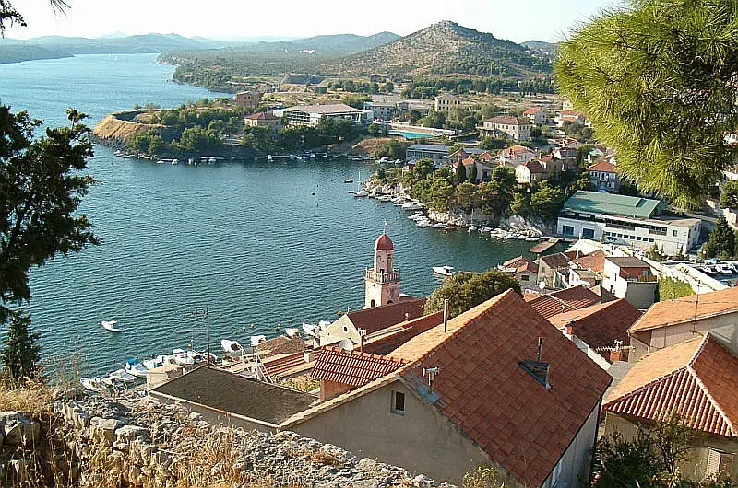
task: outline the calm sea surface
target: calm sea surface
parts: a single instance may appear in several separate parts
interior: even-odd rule
[[[111,150],[97,145],[88,172],[99,181],[85,198],[81,210],[87,214],[103,244],[67,258],[60,257],[32,273],[32,317],[34,328],[41,332],[45,356],[59,356],[76,350],[82,353],[81,373],[103,373],[117,367],[129,356],[143,357],[192,344],[200,349],[206,342],[206,321],[191,317],[193,308],[209,307],[213,347],[223,338],[246,341],[252,333],[277,334],[277,329],[337,317],[335,312],[363,306],[363,269],[372,262],[373,242],[388,221],[388,235],[394,240],[404,294],[429,294],[440,282],[435,279],[430,266],[448,264],[462,270],[483,270],[529,249],[530,242],[502,243],[460,230],[447,233],[429,228],[418,228],[399,207],[366,199],[354,199],[348,192],[356,186],[342,181],[370,175],[371,165],[347,161],[225,161],[212,166],[158,165],[150,161],[114,157]],[[16,110],[25,109],[51,126],[67,123],[65,111],[69,106],[92,115],[88,125],[94,126],[106,113],[152,102],[167,107],[217,95],[202,89],[171,83],[172,66],[155,64],[156,55],[83,55],[76,58],[0,65],[0,100]],[[114,335],[101,329],[97,322],[116,318],[124,332]]]

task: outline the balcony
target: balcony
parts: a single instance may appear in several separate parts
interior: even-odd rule
[[[379,284],[382,284],[394,282],[399,282],[400,278],[399,270],[395,269],[391,272],[383,272],[385,273],[378,272],[371,268],[366,268],[365,273],[365,279]]]

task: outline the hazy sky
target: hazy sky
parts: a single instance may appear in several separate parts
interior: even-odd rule
[[[492,33],[498,38],[516,41],[535,40],[557,41],[561,39],[571,26],[595,14],[605,7],[617,4],[618,0],[401,0],[394,1],[320,0],[283,0],[279,1],[245,0],[230,1],[222,0],[193,1],[189,0],[129,0],[121,1],[91,0],[67,0],[71,8],[65,15],[54,15],[47,0],[13,0],[14,5],[25,17],[30,27],[25,28],[13,27],[6,33],[7,37],[16,39],[52,35],[95,37],[120,32],[127,34],[164,33],[174,32],[182,35],[226,39],[268,36],[279,37],[305,37],[322,34],[352,33],[366,35],[382,31],[391,31],[401,35],[406,35],[441,20],[452,20],[464,26]]]

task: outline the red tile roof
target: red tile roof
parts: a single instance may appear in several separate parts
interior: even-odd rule
[[[428,315],[409,321],[405,323],[395,331],[390,331],[375,338],[368,338],[364,345],[364,352],[373,354],[386,355],[390,354],[403,344],[407,342],[414,337],[443,323],[443,310],[432,314]]]
[[[347,315],[356,329],[362,329],[366,330],[368,334],[384,329],[410,319],[414,319],[422,316],[425,302],[425,298],[407,297],[396,303],[374,308],[368,308],[348,313]]]
[[[610,393],[603,406],[603,410],[649,420],[661,420],[675,412],[680,413],[692,428],[712,434],[729,437],[738,437],[738,358],[709,334],[702,338],[697,338],[659,350],[641,359]]]
[[[547,173],[547,170],[541,165],[540,161],[536,160],[532,160],[525,162],[520,165],[526,168],[532,173],[543,174]]]
[[[567,267],[570,259],[566,254],[560,252],[540,257],[541,262],[545,263],[550,267],[554,269],[560,268]]]
[[[475,160],[473,157],[469,157],[464,159],[460,162],[465,166],[469,166],[474,165],[476,161]]]
[[[495,157],[494,155],[489,152],[483,152],[479,157],[481,160],[486,161],[490,161],[494,159]]]
[[[616,166],[612,163],[608,161],[603,160],[596,163],[588,167],[588,171],[594,171],[609,172],[614,173],[616,170]]]
[[[600,250],[596,250],[596,251],[576,259],[573,261],[581,267],[598,273],[602,273],[604,269],[605,253]]]
[[[559,314],[573,310],[591,306],[600,302],[600,297],[582,285],[561,290],[545,295],[527,295],[525,298],[532,307],[540,314],[547,319]]]
[[[520,118],[512,116],[498,116],[487,120],[487,122],[490,122],[498,124],[517,125],[530,125],[530,121],[528,119]]]
[[[540,486],[550,474],[593,410],[597,408],[611,380],[610,376],[593,362],[512,291],[508,291],[465,313],[450,322],[446,333],[439,327],[419,335],[397,351],[398,355],[406,354],[414,362],[400,370],[403,382],[455,424],[496,462],[526,486]],[[538,338],[543,338],[543,361],[549,363],[549,390],[521,367],[518,362],[536,357]],[[438,367],[431,392],[422,368]]]
[[[536,108],[528,108],[530,109],[526,109],[523,113],[525,115],[532,115],[542,111],[541,110]]]
[[[642,316],[641,312],[624,299],[602,303],[555,315],[549,318],[550,322],[559,329],[563,329],[574,321],[574,334],[592,348],[613,346],[615,339],[629,344],[628,330],[633,323]]]
[[[534,154],[534,152],[529,148],[525,146],[519,145],[513,145],[503,150],[503,154],[508,155],[514,155],[527,153]]]
[[[398,369],[403,365],[403,361],[390,357],[365,353],[357,351],[349,351],[336,347],[327,346],[317,352],[315,365],[311,374],[313,378],[336,382],[356,387],[364,385],[375,379],[382,377]]]
[[[693,295],[656,303],[648,309],[641,319],[634,324],[630,331],[635,332],[656,329],[690,321],[704,319],[725,314],[738,313],[738,287],[731,287],[726,289],[698,295]]]
[[[514,258],[503,263],[503,268],[510,269],[514,268],[516,273],[530,272],[531,273],[538,273],[538,265],[526,257],[521,255],[521,256]]]

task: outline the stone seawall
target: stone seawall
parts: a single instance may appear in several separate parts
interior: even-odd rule
[[[153,488],[183,486],[212,487],[217,486],[242,487],[257,482],[260,487],[279,486],[332,488],[336,487],[449,486],[371,459],[360,459],[345,450],[288,432],[273,434],[254,432],[204,422],[199,414],[190,412],[180,405],[165,405],[149,398],[115,401],[96,396],[85,396],[77,399],[55,402],[50,418],[39,421],[17,413],[0,413],[0,486],[17,486],[29,482],[37,486],[45,486],[50,479],[80,487],[132,487]]]

